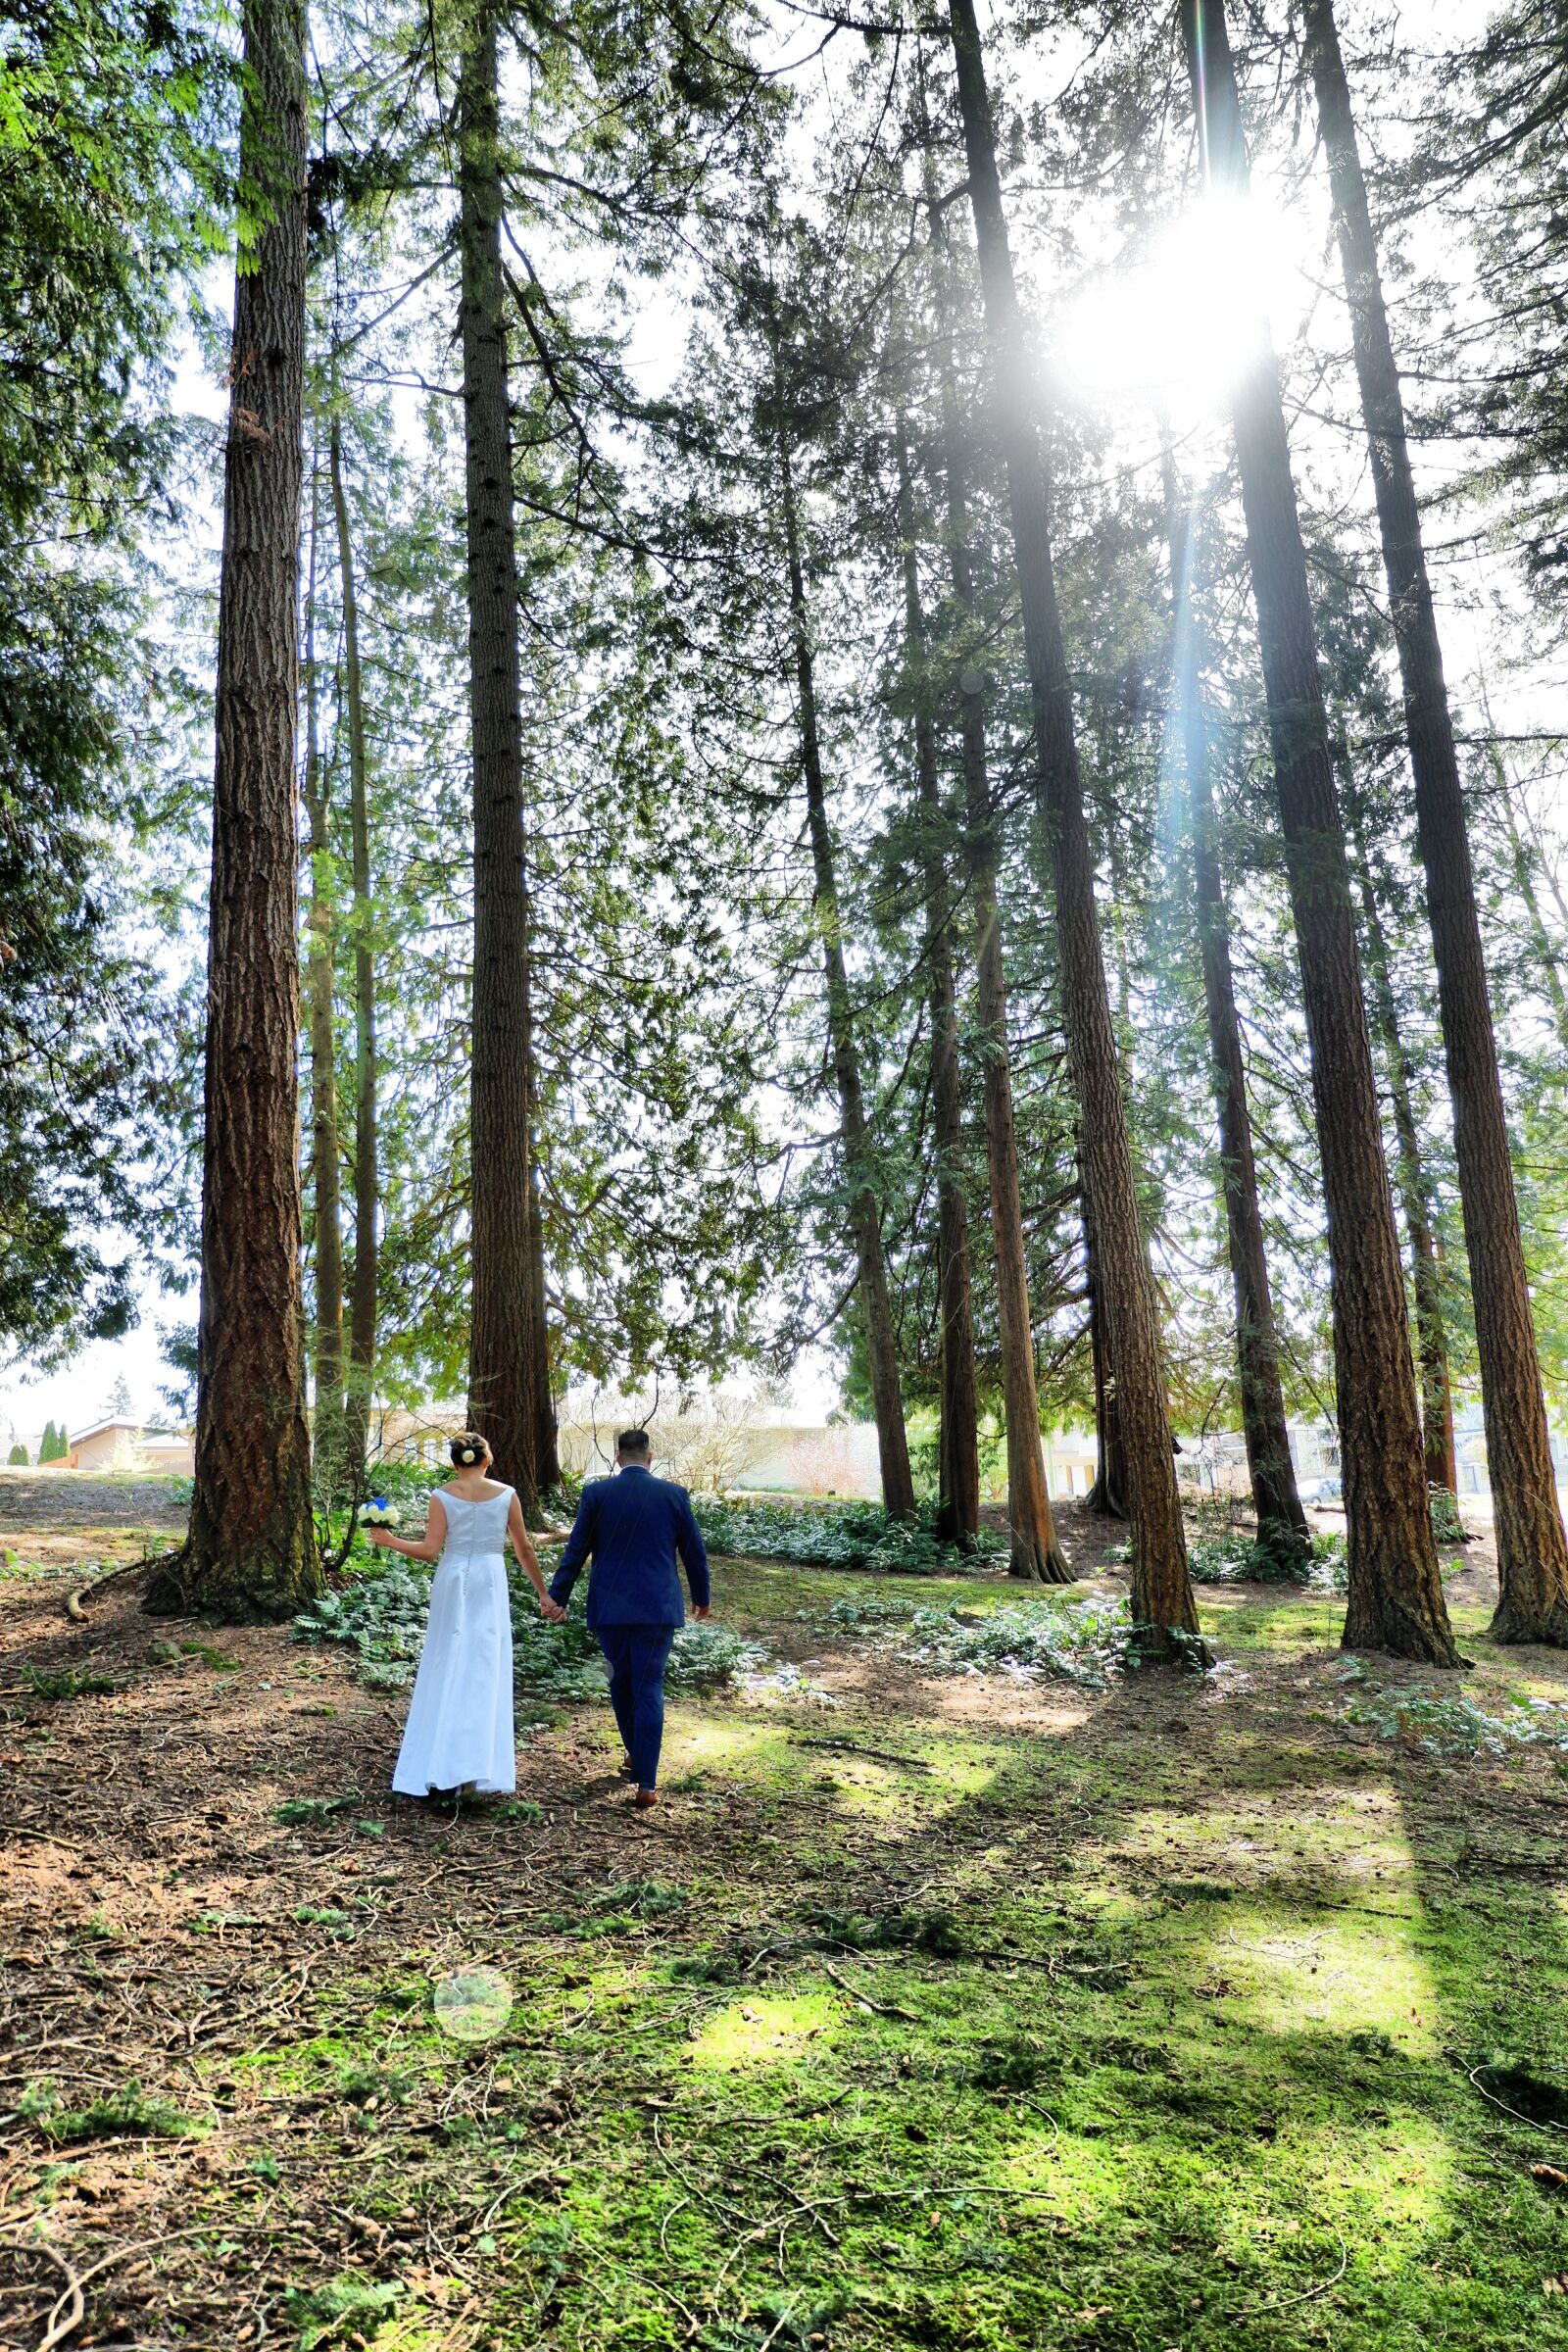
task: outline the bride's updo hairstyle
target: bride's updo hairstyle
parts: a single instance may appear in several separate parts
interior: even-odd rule
[[[491,1449],[482,1436],[472,1432],[465,1432],[453,1437],[450,1442],[450,1458],[455,1468],[478,1467],[491,1458]]]

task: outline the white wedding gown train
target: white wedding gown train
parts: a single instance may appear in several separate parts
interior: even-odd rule
[[[477,1791],[510,1791],[515,1788],[512,1627],[504,1549],[513,1491],[506,1487],[495,1496],[472,1502],[446,1491],[440,1496],[447,1518],[447,1539],[433,1581],[426,1632],[392,1787],[396,1792],[418,1796],[471,1783]]]

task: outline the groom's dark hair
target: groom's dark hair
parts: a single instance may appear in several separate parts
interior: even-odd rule
[[[647,1431],[639,1427],[619,1432],[616,1441],[616,1450],[619,1454],[647,1456],[651,1451],[651,1441]]]

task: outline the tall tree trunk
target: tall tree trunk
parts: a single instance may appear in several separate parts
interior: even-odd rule
[[[1393,987],[1391,964],[1364,834],[1355,822],[1356,876],[1366,947],[1372,1019],[1387,1071],[1396,1137],[1399,1191],[1410,1250],[1421,1378],[1424,1458],[1427,1484],[1456,1492],[1454,1433],[1438,1251],[1414,1108],[1409,1060],[1404,1049]]]
[[[1404,1294],[1361,983],[1344,838],[1335,789],[1315,633],[1276,358],[1261,320],[1254,351],[1233,396],[1234,426],[1260,639],[1288,881],[1297,933],[1329,1230],[1338,1400],[1348,1538],[1349,1594],[1343,1642],[1450,1666],[1459,1662],[1447,1619],[1428,1507]],[[1183,29],[1207,179],[1242,198],[1250,194],[1250,172],[1222,0],[1182,0]]]
[[[1080,1114],[1085,1176],[1093,1200],[1104,1276],[1112,1353],[1127,1460],[1131,1535],[1133,1614],[1155,1653],[1178,1652],[1198,1632],[1172,1451],[1153,1289],[1145,1252],[1107,994],[1074,731],[1072,696],[1054,580],[1046,479],[1028,395],[1032,372],[1017,298],[995,153],[994,129],[973,0],[950,0],[950,16],[1000,434],[1004,457],[1037,743],[1041,799],[1053,855],[1063,1020]]]
[[[369,858],[367,739],[351,523],[343,472],[340,424],[335,411],[329,429],[330,473],[339,561],[344,639],[344,694],[349,745],[355,989],[355,1143],[354,1165],[355,1244],[352,1277],[350,1353],[345,1414],[348,1458],[357,1473],[365,1468],[374,1373],[378,1268],[377,1224],[379,1203],[374,974],[370,931],[372,916]]]
[[[1236,1004],[1227,908],[1218,855],[1201,684],[1201,657],[1195,591],[1193,518],[1182,501],[1168,446],[1162,454],[1174,612],[1172,659],[1177,716],[1190,810],[1195,899],[1219,1141],[1221,1180],[1236,1309],[1239,1388],[1258,1544],[1285,1568],[1303,1570],[1311,1556],[1311,1542],[1291,1457],[1276,1328],[1265,1253],[1239,1016]]]
[[[861,1079],[842,940],[842,928],[815,704],[814,675],[791,454],[779,399],[778,456],[799,704],[802,760],[814,881],[813,906],[823,951],[829,1034],[840,1102],[851,1213],[879,1453],[884,1508],[894,1518],[913,1518],[915,1505],[903,1406],[894,1323],[882,1241],[873,1152],[865,1119]]]
[[[201,1291],[195,1476],[188,1544],[154,1578],[147,1604],[281,1620],[321,1590],[311,1509],[310,1441],[306,1415],[297,1060],[299,1030],[297,728],[306,234],[305,12],[300,0],[246,0],[240,163],[241,195],[266,222],[253,262],[236,279],[220,594],[206,1044]]]
[[[1094,1393],[1097,1463],[1095,1480],[1085,1499],[1088,1507],[1101,1515],[1127,1519],[1125,1460],[1121,1441],[1114,1376],[1111,1371],[1102,1288],[1093,1212],[1080,1167],[1080,1200],[1085,1252],[1086,1284]]]
[[[311,1166],[315,1238],[315,1388],[313,1432],[318,1480],[329,1487],[340,1457],[343,1432],[343,1328],[344,1267],[341,1220],[341,1148],[337,1105],[333,932],[328,793],[318,750],[317,624],[318,481],[313,466],[311,540],[305,633],[306,754],[304,790],[310,833],[311,895],[307,920],[307,988],[312,1123]]]
[[[533,1507],[541,1486],[538,1441],[549,1393],[548,1356],[542,1350],[532,1214],[530,947],[524,870],[518,603],[501,246],[497,21],[493,0],[483,0],[465,48],[459,83],[461,314],[466,429],[466,499],[474,814],[475,900],[470,1119],[472,1289],[468,1395],[469,1422],[490,1441],[498,1470]]]
[[[978,677],[963,698],[962,753],[976,942],[979,1021],[1006,1447],[1010,1575],[1055,1585],[1075,1582],[1055,1529],[1044,1464],[1010,1070],[1003,934],[998,900],[997,826],[990,789],[984,706]]]
[[[951,911],[925,619],[921,602],[910,466],[906,428],[900,419],[897,448],[907,668],[913,703],[917,798],[926,906],[925,950],[932,1028],[931,1071],[938,1199],[938,1264],[941,1330],[938,1537],[972,1549],[978,1537],[980,1489],[971,1275],[966,1202],[962,1172],[963,1145],[956,1000],[949,926]]]
[[[1501,1641],[1568,1643],[1568,1547],[1557,1494],[1510,1157],[1457,760],[1406,434],[1402,397],[1332,0],[1305,0],[1306,36],[1326,152],[1400,671],[1436,965],[1478,1347],[1501,1592],[1491,1632]]]
[[[975,933],[979,1030],[1007,1470],[1010,1575],[1057,1585],[1075,1581],[1054,1526],[1044,1463],[1011,1084],[1004,931],[998,903],[999,850],[997,815],[991,792],[982,672],[968,668],[960,673],[960,751],[971,908]],[[943,444],[950,571],[961,639],[969,645],[976,635],[968,508],[968,453],[959,411],[951,330],[950,258],[944,248],[941,270]],[[941,213],[932,209],[933,237],[941,238]]]

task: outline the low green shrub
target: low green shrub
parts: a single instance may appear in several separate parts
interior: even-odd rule
[[[1307,1580],[1309,1586],[1314,1592],[1341,1596],[1348,1592],[1348,1568],[1346,1537],[1337,1533],[1331,1535],[1315,1534],[1312,1540],[1313,1557]]]
[[[1092,1689],[1102,1689],[1128,1660],[1134,1633],[1124,1600],[1040,1601],[999,1605],[981,1616],[966,1620],[956,1608],[915,1610],[898,1649],[909,1662],[941,1675],[1000,1673],[1027,1677],[1043,1673]]]
[[[744,1641],[728,1626],[691,1622],[677,1632],[666,1671],[666,1686],[673,1690],[707,1690],[722,1688],[762,1670],[768,1661],[761,1647]]]
[[[1429,1487],[1429,1502],[1434,1539],[1441,1545],[1456,1545],[1469,1541],[1460,1515],[1456,1496],[1450,1490],[1435,1484]]]
[[[279,1826],[291,1827],[318,1826],[356,1802],[355,1793],[333,1799],[304,1798],[283,1801],[271,1809],[271,1820]]]
[[[943,1910],[924,1912],[910,1908],[868,1914],[832,1908],[806,1907],[799,1916],[832,1945],[862,1951],[915,1951],[938,1957],[958,1958],[967,1952],[953,1913]]]
[[[893,1575],[951,1575],[967,1573],[980,1561],[1006,1555],[1006,1538],[983,1530],[976,1552],[965,1552],[935,1538],[927,1512],[912,1522],[892,1520],[879,1505],[866,1502],[844,1503],[748,1499],[744,1501],[699,1495],[693,1498],[694,1510],[709,1549],[723,1554]]]
[[[801,1610],[796,1612],[797,1621],[810,1624],[826,1632],[858,1631],[870,1627],[908,1622],[920,1604],[903,1596],[868,1595],[862,1598],[841,1598],[833,1600],[825,1610]]]
[[[57,1701],[87,1695],[105,1695],[114,1693],[118,1687],[113,1679],[103,1674],[70,1668],[51,1670],[41,1669],[25,1661],[21,1669],[24,1686],[31,1695]]]
[[[1258,1573],[1257,1556],[1261,1548],[1250,1536],[1227,1533],[1200,1537],[1189,1545],[1189,1573],[1194,1583],[1213,1585],[1254,1580]]]
[[[133,2081],[122,2089],[101,2095],[82,2108],[70,2108],[53,2084],[27,2084],[18,2101],[17,2114],[56,2145],[109,2136],[200,2137],[211,2128],[199,2119],[185,2115],[171,2102],[145,2091]]]
[[[1411,1743],[1435,1755],[1501,1756],[1516,1748],[1536,1745],[1568,1751],[1568,1707],[1550,1702],[1514,1702],[1504,1715],[1490,1714],[1464,1692],[1412,1688],[1377,1690],[1353,1700],[1347,1710],[1347,1721],[1369,1727],[1384,1739]]]
[[[1233,1530],[1222,1534],[1200,1534],[1189,1546],[1189,1570],[1195,1584],[1218,1585],[1242,1582],[1301,1586],[1343,1592],[1344,1538],[1339,1535],[1310,1537],[1310,1549],[1286,1542],[1260,1541],[1243,1531]]]
[[[353,1650],[361,1679],[375,1689],[397,1690],[412,1684],[423,1639],[434,1571],[432,1564],[408,1560],[399,1554],[376,1552],[373,1562],[341,1592],[329,1593],[294,1619],[295,1636],[303,1642],[341,1643]],[[523,1690],[561,1700],[603,1694],[604,1659],[583,1616],[583,1587],[579,1587],[565,1623],[553,1626],[542,1618],[531,1587],[514,1562],[510,1566],[514,1684]],[[677,1632],[666,1678],[672,1690],[720,1688],[763,1667],[766,1654],[724,1626],[692,1622]]]
[[[686,1903],[686,1890],[683,1886],[655,1879],[634,1879],[613,1882],[596,1894],[588,1908],[596,1912],[622,1915],[641,1920],[653,1919],[680,1910]]]

